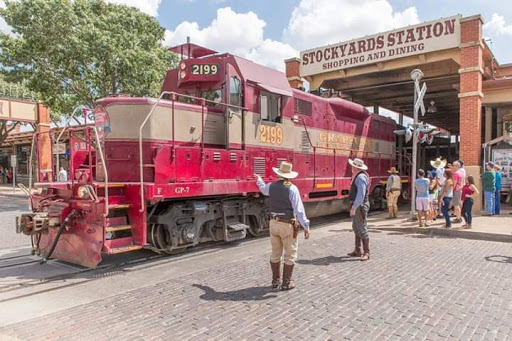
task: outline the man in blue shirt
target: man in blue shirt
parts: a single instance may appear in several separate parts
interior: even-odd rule
[[[494,165],[495,175],[495,189],[494,208],[495,206],[494,212],[495,216],[500,214],[501,206],[501,199],[500,195],[501,189],[502,175],[500,171],[501,170],[501,166],[497,164]]]
[[[270,184],[265,184],[259,175],[254,175],[257,180],[257,184],[262,194],[269,197],[271,213],[270,228],[270,238],[272,249],[270,260],[272,272],[272,287],[277,288],[281,285],[282,290],[289,290],[295,288],[295,284],[292,278],[293,269],[297,258],[298,243],[297,232],[298,230],[297,221],[303,226],[305,239],[308,239],[310,235],[310,223],[306,216],[305,211],[298,188],[289,181],[298,176],[297,172],[292,171],[292,164],[288,162],[282,161],[279,168],[273,167],[273,171],[279,176],[279,180]],[[283,280],[281,284],[280,264],[284,252]]]
[[[352,171],[353,179],[349,193],[349,199],[351,202],[350,216],[352,217],[352,227],[355,234],[355,250],[347,255],[354,257],[360,257],[361,261],[366,261],[370,259],[369,240],[369,235],[367,225],[367,218],[370,206],[369,201],[370,178],[367,172],[368,167],[364,163],[364,161],[358,158],[353,159],[349,159],[349,163],[352,167]],[[363,252],[361,252],[361,243],[363,247]]]
[[[429,193],[430,181],[424,177],[426,172],[422,169],[418,169],[418,179],[415,180],[416,200],[416,208],[418,217],[419,227],[428,226],[427,215],[428,210],[429,212]],[[425,220],[424,224],[422,220],[424,216]]]

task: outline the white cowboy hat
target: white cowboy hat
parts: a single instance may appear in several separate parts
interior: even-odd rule
[[[354,158],[356,159],[349,159],[349,164],[354,167],[362,170],[365,171],[368,169],[367,165],[364,164],[364,161],[358,158]]]
[[[445,168],[446,164],[447,166],[447,161],[446,159],[442,159],[439,157],[434,160],[431,160],[430,163],[432,167],[437,168]]]
[[[292,171],[292,164],[288,162],[284,161],[280,164],[279,168],[275,167],[272,168],[275,173],[280,177],[287,179],[293,179],[297,177],[298,176],[298,172]]]

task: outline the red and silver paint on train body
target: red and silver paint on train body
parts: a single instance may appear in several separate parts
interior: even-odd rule
[[[172,254],[203,242],[236,240],[251,235],[258,236],[268,232],[268,208],[256,185],[253,174],[260,174],[266,182],[277,180],[271,169],[286,159],[300,175],[294,181],[300,190],[309,218],[348,210],[348,193],[352,175],[347,158],[360,157],[370,168],[372,205],[377,206],[382,203],[384,183],[388,175],[387,169],[396,164],[394,120],[371,114],[361,105],[337,98],[325,98],[291,88],[283,73],[230,54],[220,54],[196,45],[188,43],[171,49],[186,56],[166,76],[160,98],[111,97],[98,100],[94,109],[95,124],[81,129],[68,128],[70,147],[70,180],[66,182],[51,181],[45,171],[37,167],[35,190],[30,197],[33,212],[17,218],[17,231],[31,236],[35,250],[45,258],[54,258],[95,268],[104,255],[145,248]],[[35,134],[35,143],[45,137]],[[40,156],[36,149],[33,156],[39,160]]]

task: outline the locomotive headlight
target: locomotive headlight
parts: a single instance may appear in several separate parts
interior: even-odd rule
[[[183,79],[186,77],[186,72],[185,71],[181,71],[180,74],[180,78]]]
[[[180,64],[180,68],[183,70],[185,70],[186,66],[186,65],[184,62]]]
[[[77,196],[82,199],[88,197],[89,195],[87,188],[84,186],[79,186],[77,190]]]

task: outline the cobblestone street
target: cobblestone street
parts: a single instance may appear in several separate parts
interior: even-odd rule
[[[352,248],[353,237],[347,222],[318,229],[310,241],[301,240],[298,265],[295,272],[297,289],[289,292],[273,291],[268,287],[270,276],[267,239],[262,239],[219,251],[227,261],[219,262],[215,257],[203,256],[204,269],[117,294],[115,286],[107,298],[6,326],[0,329],[0,336],[23,340],[226,340],[272,340],[293,339],[316,340],[380,340],[384,339],[423,340],[451,339],[456,340],[508,340],[510,334],[512,314],[512,244],[419,235],[404,235],[374,231],[371,240],[372,260],[366,263],[343,256]],[[147,269],[113,277],[118,285],[127,284],[136,278],[152,278]],[[169,272],[173,264],[150,271]],[[184,260],[183,268],[189,266],[198,259]]]

